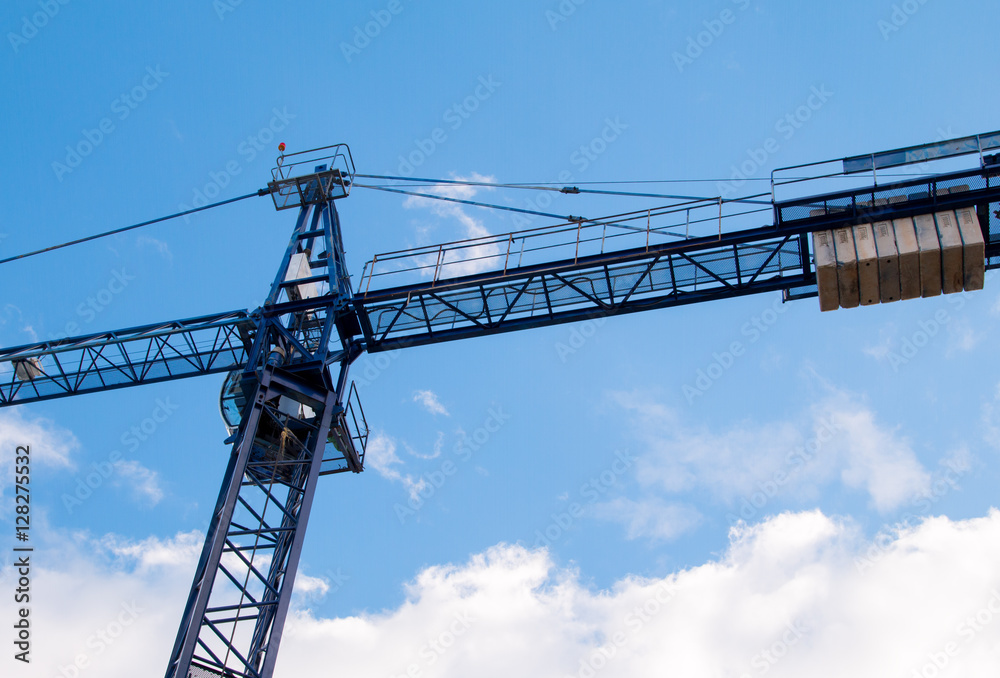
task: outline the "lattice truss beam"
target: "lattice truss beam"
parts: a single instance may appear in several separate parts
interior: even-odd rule
[[[996,167],[894,184],[794,199],[775,204],[773,226],[683,240],[467,276],[357,293],[351,302],[369,352],[429,343],[767,291],[786,290],[792,298],[816,294],[809,244],[799,237],[809,232],[974,205],[984,223],[987,268],[1000,267],[1000,226],[995,216],[1000,190]],[[0,350],[0,406],[245,368],[259,318],[241,310],[215,315]],[[335,295],[330,288],[341,287],[340,298],[350,291],[338,260],[338,274],[304,272],[275,283],[296,297],[264,311],[269,316],[329,307]],[[289,328],[306,353],[325,341],[315,320],[304,321],[308,326]],[[309,222],[300,216],[299,239],[329,231],[316,211]],[[324,280],[330,283],[304,296],[301,292]],[[329,235],[323,245],[334,245]]]
[[[10,405],[206,374],[226,372],[244,367],[257,323],[244,310],[226,313],[22,346],[0,350],[0,406]]]
[[[588,317],[638,311],[786,287],[804,282],[804,251],[801,239],[790,235],[756,242],[702,243],[671,252],[667,247],[559,263],[532,272],[511,271],[505,276],[494,276],[402,290],[390,290],[359,295],[355,302],[370,352],[577,320]]]

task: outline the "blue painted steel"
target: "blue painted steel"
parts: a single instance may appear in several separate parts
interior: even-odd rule
[[[977,153],[993,149],[1000,148],[1000,131],[986,134],[975,135],[951,140],[942,141],[872,154],[851,157],[843,159],[843,168],[845,173],[863,172],[878,169],[895,167],[937,159]]]
[[[335,253],[323,279],[333,291],[312,299],[293,299],[268,305],[252,314],[240,311],[0,350],[0,406],[239,369],[261,361],[260,354],[251,354],[259,320],[332,307],[337,330],[364,334],[364,349],[373,352],[510,331],[777,290],[788,291],[787,299],[804,298],[814,283],[808,243],[801,236],[812,231],[973,205],[991,216],[1000,197],[999,166],[803,198],[775,204],[773,225],[721,235],[474,275],[429,283],[395,287],[352,294],[335,211],[302,213],[295,229],[316,249]],[[986,232],[988,268],[1000,266],[1000,227],[992,215]],[[285,282],[281,274],[274,281],[274,298],[300,282]],[[968,186],[968,190],[948,194],[939,189],[957,185]],[[343,355],[336,351],[327,355],[327,363],[339,362]],[[283,271],[296,245],[291,243],[283,258]]]
[[[0,349],[0,406],[18,404],[240,369],[245,365],[247,353],[259,322],[244,310],[224,313],[9,348]]]
[[[977,206],[982,214],[1000,198],[1000,167],[991,167],[792,200],[775,204],[773,225],[730,233],[473,275],[358,293],[354,301],[369,353],[607,316],[778,290],[798,290],[786,298],[802,298],[810,293],[802,291],[815,283],[807,234],[811,232],[968,206]],[[990,257],[1000,249],[1000,231],[989,232],[987,253]],[[954,194],[943,189],[958,186],[965,189]]]
[[[257,323],[242,371],[231,374],[223,398],[240,410],[236,426],[230,464],[218,500],[167,669],[166,678],[185,678],[190,675],[268,678],[272,675],[318,477],[326,473],[362,470],[366,428],[362,414],[359,422],[347,381],[348,367],[361,352],[360,341],[338,321],[353,296],[344,263],[340,226],[332,195],[324,202],[309,201],[303,204],[267,300],[255,317]],[[339,363],[339,373],[334,378],[332,364]]]
[[[242,404],[230,461],[169,664],[166,678],[228,676],[271,677],[317,479],[325,472],[362,471],[365,421],[350,408],[349,365],[365,350],[378,351],[770,291],[782,291],[787,298],[802,298],[815,293],[807,233],[870,221],[975,205],[987,238],[987,267],[1000,268],[1000,225],[994,216],[1000,199],[999,166],[775,203],[773,224],[741,231],[657,245],[625,250],[412,285],[354,293],[348,275],[334,198],[345,196],[350,185],[342,172],[334,182],[323,167],[308,177],[282,178],[302,208],[265,305],[253,313],[238,311],[0,350],[0,406],[234,370],[232,385]],[[960,143],[921,151],[927,154],[969,150]],[[891,155],[870,156],[873,169],[899,160]],[[301,277],[291,264],[304,256],[310,271]]]

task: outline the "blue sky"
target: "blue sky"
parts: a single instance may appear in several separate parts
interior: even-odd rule
[[[910,675],[945,655],[942,675],[981,675],[1000,658],[1000,621],[992,622],[1000,516],[996,511],[1000,379],[984,360],[1000,319],[997,281],[988,278],[985,291],[820,314],[815,298],[782,306],[777,295],[764,295],[366,356],[352,368],[373,434],[367,472],[324,478],[315,502],[278,674],[290,676],[334,664],[359,676],[508,674],[515,670],[541,675],[708,675]],[[412,2],[296,3],[295,10],[224,0],[159,5],[49,1],[8,2],[0,12],[3,136],[0,258],[173,212],[204,196],[235,197],[265,186],[281,140],[291,151],[344,142],[362,173],[517,182],[680,181],[623,188],[701,195],[766,193],[771,169],[995,130],[996,89],[987,86],[995,8],[987,0],[811,3],[734,1],[609,3],[598,0],[451,5]],[[83,677],[162,672],[227,458],[217,399],[223,377],[207,377],[0,410],[0,522],[13,532],[13,448],[32,444],[37,591],[34,663],[24,667],[3,653],[4,675],[57,676],[84,655]],[[0,345],[11,345],[260,305],[295,221],[265,198],[256,199],[0,267]],[[450,207],[359,188],[337,204],[354,281],[373,254],[524,227],[507,213]],[[542,211],[595,217],[659,205],[663,200],[561,195]],[[525,208],[537,193],[464,188],[447,193]],[[131,604],[142,608],[111,643],[89,643]],[[108,472],[80,505],[64,500],[96,468]],[[14,616],[9,548],[1,578],[4,624]],[[450,632],[456,641],[439,652],[430,644]],[[720,375],[698,387],[699,373]]]

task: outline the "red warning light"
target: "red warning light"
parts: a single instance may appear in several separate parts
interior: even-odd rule
[[[285,148],[285,144],[286,143],[283,142],[279,143],[278,148],[279,152],[284,152]]]

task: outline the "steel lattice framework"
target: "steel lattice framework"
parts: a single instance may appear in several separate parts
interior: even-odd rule
[[[780,290],[790,299],[815,295],[815,275],[807,233],[964,207],[976,207],[987,232],[987,258],[991,268],[1000,254],[1000,230],[990,210],[1000,196],[1000,165],[915,180],[835,192],[774,203],[772,225],[610,252],[448,279],[436,275],[443,267],[435,262],[432,280],[399,287],[368,291],[364,286],[354,301],[369,353],[598,317]],[[476,242],[453,248],[483,251],[490,243]],[[507,256],[487,253],[483,258],[506,263]],[[577,229],[573,250],[579,250],[581,229]],[[456,254],[453,267],[470,261]],[[663,230],[647,226],[648,234]],[[409,256],[418,262],[423,252]]]
[[[725,215],[722,199],[646,211],[644,228],[628,220],[574,221],[554,227],[377,256],[366,265],[356,294],[346,266],[335,199],[348,196],[355,170],[345,145],[281,157],[268,188],[278,209],[299,208],[298,219],[267,299],[255,312],[242,310],[0,350],[0,407],[214,373],[228,373],[221,404],[230,427],[232,451],[166,673],[167,678],[271,678],[312,503],[320,475],[362,471],[368,426],[347,377],[350,365],[360,354],[778,290],[789,300],[817,295],[809,233],[973,206],[984,237],[987,268],[1000,268],[1000,163],[985,150],[1000,148],[1000,132],[845,159],[830,173],[815,172],[814,181],[872,174],[849,189],[822,192],[803,189],[802,165],[788,181],[774,174],[768,210]],[[972,154],[980,156],[978,168],[879,185],[879,169]],[[690,235],[689,226],[708,223],[712,232]],[[371,284],[409,274],[407,284]],[[779,201],[778,189],[800,193]],[[653,224],[653,218],[680,218],[685,220]],[[717,209],[717,217],[701,218],[697,214]],[[524,262],[534,252],[542,252],[542,260]]]
[[[248,349],[252,345],[256,323],[245,310],[53,341],[0,350],[0,406],[54,398],[240,369],[245,365]]]

